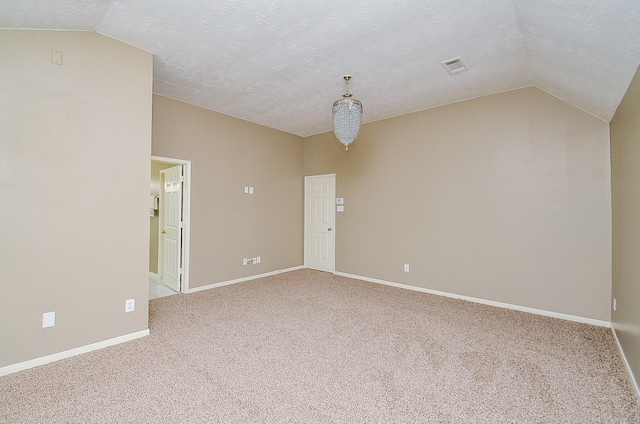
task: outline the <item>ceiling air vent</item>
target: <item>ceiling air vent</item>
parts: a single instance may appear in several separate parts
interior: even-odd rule
[[[451,75],[459,73],[468,70],[467,66],[464,63],[460,57],[456,57],[442,62],[443,65]]]

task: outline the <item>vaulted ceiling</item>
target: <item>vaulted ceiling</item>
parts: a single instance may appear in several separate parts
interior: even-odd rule
[[[313,0],[0,0],[0,28],[91,30],[126,42],[154,53],[154,89],[156,93],[301,136],[308,136],[331,130],[331,105],[344,91],[343,74],[353,74],[349,89],[364,105],[364,123],[513,89],[533,85],[606,121],[610,121],[640,62],[640,0]],[[451,76],[441,62],[460,56],[469,69]]]

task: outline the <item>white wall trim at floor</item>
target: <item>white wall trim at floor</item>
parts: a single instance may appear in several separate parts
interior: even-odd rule
[[[107,347],[129,341],[146,336],[150,334],[149,329],[148,329],[124,335],[72,349],[38,358],[0,368],[0,376],[6,375],[56,361]]]
[[[255,275],[250,276],[218,283],[215,283],[203,286],[188,289],[186,293],[192,293],[210,289],[224,286],[243,282],[257,279],[275,275],[293,271],[299,270],[304,268],[304,266],[298,266],[289,268],[266,273]]]
[[[620,353],[622,357],[628,372],[630,378],[634,386],[636,392],[636,396],[640,399],[640,387],[637,382],[634,375],[623,349],[618,338],[616,331],[614,326],[612,324],[612,331],[618,347]]]
[[[159,274],[155,273],[154,273],[150,271],[149,274],[149,278],[151,281],[158,282],[160,281],[160,277]]]
[[[411,290],[457,299],[464,300],[487,305],[530,313],[577,322],[584,323],[597,326],[611,328],[611,322],[605,321],[544,310],[517,305],[494,301],[478,298],[461,295],[409,285],[391,282],[383,280],[355,275],[339,272],[333,274],[349,278],[357,279],[369,282],[391,286]]]

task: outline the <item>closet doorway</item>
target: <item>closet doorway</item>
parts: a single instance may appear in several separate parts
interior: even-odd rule
[[[189,247],[190,225],[190,185],[191,161],[171,158],[151,156],[150,217],[149,259],[150,291],[150,298],[159,297],[177,292],[189,292]]]

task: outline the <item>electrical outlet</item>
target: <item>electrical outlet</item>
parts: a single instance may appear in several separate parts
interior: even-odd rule
[[[243,265],[248,265],[250,260],[251,259],[245,258],[243,260]]]
[[[613,298],[613,310],[614,312],[617,311],[617,302],[616,298]]]
[[[261,263],[261,258],[262,257],[258,256],[256,258],[256,263],[259,264]]]
[[[408,264],[404,264],[404,272],[408,272],[406,273],[410,272],[410,265]]]
[[[252,263],[253,264],[257,264],[257,257],[255,257],[251,259]]]
[[[252,194],[250,195],[254,194],[254,188],[255,187],[251,186],[249,188],[249,194]]]
[[[55,326],[55,312],[46,312],[48,313],[43,313],[42,324],[42,328],[46,328]]]
[[[135,309],[135,299],[129,299],[125,301],[125,312],[133,312]]]

